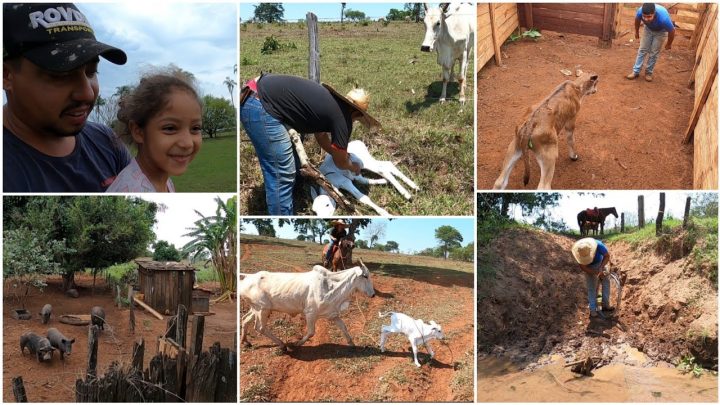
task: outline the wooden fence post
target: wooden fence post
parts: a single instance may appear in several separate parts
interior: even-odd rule
[[[689,218],[691,201],[691,197],[687,196],[686,201],[684,213],[683,225],[683,229],[686,229],[687,227],[688,222]]]
[[[604,3],[603,15],[602,30],[601,36],[598,40],[598,46],[601,48],[611,48],[612,44],[614,20],[615,14],[615,8],[617,5],[613,3]]]
[[[310,80],[320,83],[320,59],[319,41],[317,20],[317,16],[312,13],[306,13],[306,19],[308,28],[309,42],[309,55],[308,76]]]
[[[144,361],[144,347],[145,343],[142,337],[139,342],[135,341],[133,348],[132,367],[141,372],[143,371]]]
[[[644,202],[644,196],[639,194],[638,199],[638,228],[641,229],[645,226]]]
[[[204,323],[205,317],[201,315],[194,315],[193,318],[191,336],[192,340],[189,348],[189,352],[191,360],[202,352],[202,348],[204,331]]]
[[[495,3],[487,3],[489,11],[489,15],[491,28],[491,37],[493,44],[494,52],[494,56],[495,62],[497,66],[501,66],[502,62],[502,58],[500,44],[501,46],[501,41],[498,37],[497,29],[495,19]]]
[[[176,341],[181,348],[185,348],[187,332],[188,309],[182,304],[178,306],[177,314],[177,318]]]
[[[12,382],[13,392],[16,402],[28,402],[24,386],[22,377],[20,376],[12,378]]]
[[[87,370],[86,372],[88,380],[92,380],[96,379],[97,373],[96,371],[97,367],[98,335],[98,325],[90,325],[88,333],[88,357]]]
[[[624,213],[625,212],[621,213],[621,219],[620,232],[623,233],[625,232],[625,218]]]
[[[133,292],[133,288],[131,284],[129,287],[128,285],[128,291],[129,311],[130,309],[129,317],[130,329],[132,334],[136,333],[135,332],[135,322],[134,307]]]
[[[661,192],[660,195],[660,204],[656,221],[656,236],[658,236],[659,237],[662,233],[662,224],[664,215],[665,205],[665,193]]]

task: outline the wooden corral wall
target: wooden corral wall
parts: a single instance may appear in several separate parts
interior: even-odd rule
[[[522,27],[576,34],[598,37],[609,46],[613,37],[613,33],[618,7],[618,3],[519,3],[518,8],[520,23]]]
[[[501,65],[502,57],[500,47],[513,31],[518,28],[519,22],[517,10],[517,5],[514,3],[478,3],[477,8],[477,41],[476,50],[478,61],[478,70],[480,70],[488,61],[494,57],[497,64]]]
[[[685,137],[686,142],[694,138],[693,188],[698,189],[718,189],[718,110],[717,80],[718,64],[718,28],[717,24],[718,4],[709,4],[700,19],[699,23],[698,44],[696,52],[696,62],[690,81],[694,82],[695,100]]]
[[[696,28],[701,16],[709,3],[657,3],[667,7],[673,21],[677,24],[676,35],[673,46],[680,48],[694,48],[697,44],[700,33]],[[626,39],[634,37],[634,22],[637,9],[642,6],[642,3],[622,3],[619,15],[620,20],[619,25],[618,36]]]

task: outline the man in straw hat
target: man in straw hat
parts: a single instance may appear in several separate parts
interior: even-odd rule
[[[320,85],[313,81],[294,76],[270,74],[265,74],[248,82],[241,98],[240,116],[242,124],[253,144],[259,159],[264,179],[268,211],[269,215],[294,215],[292,196],[298,162],[287,129],[294,129],[301,133],[314,133],[319,146],[331,155],[336,166],[359,174],[361,167],[350,161],[347,149],[354,121],[358,121],[371,130],[379,129],[380,123],[368,114],[369,96],[363,89],[353,89],[345,97],[326,84]]]
[[[590,317],[594,318],[602,314],[597,311],[597,286],[598,280],[602,281],[602,311],[612,312],[615,309],[609,305],[610,287],[609,279],[603,273],[606,265],[610,260],[610,253],[604,244],[600,241],[593,238],[584,238],[577,241],[572,247],[572,254],[585,274],[587,287],[588,291],[587,294],[590,313]]]
[[[330,233],[330,243],[327,250],[326,260],[329,264],[331,261],[333,251],[333,247],[338,244],[341,239],[347,237],[348,233],[347,233],[346,229],[348,225],[345,221],[341,219],[337,219],[330,222],[333,227]]]
[[[5,192],[104,192],[119,173],[131,160],[130,153],[107,126],[87,121],[99,94],[97,70],[101,57],[115,64],[126,64],[127,56],[122,50],[97,41],[93,29],[85,16],[73,3],[5,3],[3,7],[3,86],[7,101],[3,109],[3,188]]]

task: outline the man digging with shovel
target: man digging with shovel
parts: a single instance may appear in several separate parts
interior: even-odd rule
[[[593,238],[584,238],[577,241],[572,247],[572,253],[585,275],[587,287],[587,294],[590,313],[590,318],[595,318],[599,316],[602,318],[607,318],[602,312],[612,312],[616,309],[609,304],[610,292],[610,280],[606,273],[606,266],[610,261],[610,254],[606,246],[600,241]],[[602,307],[601,311],[597,311],[597,285],[598,281],[602,281]]]

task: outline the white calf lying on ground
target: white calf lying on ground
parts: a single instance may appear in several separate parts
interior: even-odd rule
[[[414,182],[397,169],[393,163],[389,161],[378,161],[371,156],[365,144],[361,141],[353,141],[348,144],[348,153],[351,161],[357,163],[364,169],[376,173],[385,179],[368,179],[360,175],[355,175],[352,171],[340,169],[334,163],[330,154],[326,155],[324,160],[319,169],[329,182],[339,189],[343,189],[351,193],[358,201],[371,207],[379,214],[385,216],[390,216],[388,212],[374,203],[369,197],[358,190],[353,183],[354,182],[361,184],[387,184],[389,181],[407,200],[411,199],[411,195],[394,176],[396,176],[400,178],[412,188],[419,191],[419,187]]]
[[[424,345],[433,359],[434,353],[429,343],[430,339],[444,339],[441,326],[431,320],[429,324],[424,323],[421,318],[416,320],[404,314],[395,312],[390,312],[383,314],[379,312],[378,314],[381,318],[391,315],[391,324],[387,326],[383,325],[381,331],[380,346],[381,352],[385,352],[384,345],[388,334],[393,333],[401,333],[406,335],[410,342],[412,347],[416,367],[421,366],[417,358],[417,349],[420,344]]]

